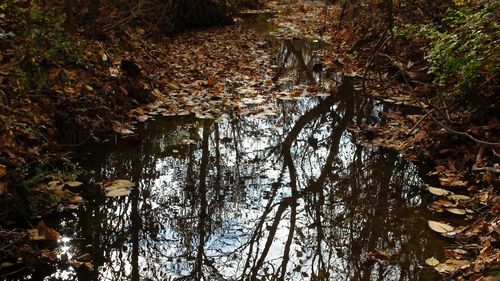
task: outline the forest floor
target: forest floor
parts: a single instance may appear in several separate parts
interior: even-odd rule
[[[341,7],[318,2],[290,3],[283,1],[270,1],[265,10],[245,11],[233,25],[188,32],[166,39],[154,36],[142,28],[129,28],[120,36],[109,34],[107,40],[89,39],[82,35],[74,35],[83,47],[82,58],[87,67],[59,60],[43,65],[44,87],[23,85],[22,63],[43,58],[43,53],[31,57],[21,54],[14,41],[3,44],[0,56],[0,119],[2,133],[0,140],[0,195],[5,202],[2,212],[0,235],[3,239],[0,249],[3,260],[0,269],[5,273],[21,257],[28,267],[39,260],[55,261],[49,250],[39,251],[29,239],[57,240],[59,236],[55,230],[42,223],[30,230],[20,229],[21,225],[27,226],[33,217],[69,208],[83,201],[79,195],[71,191],[79,172],[72,164],[69,152],[75,147],[88,142],[133,135],[136,125],[158,116],[194,115],[198,118],[214,118],[228,112],[263,116],[275,114],[271,99],[293,99],[325,94],[325,89],[315,85],[300,85],[286,91],[280,86],[294,78],[281,75],[272,40],[302,38],[323,43],[325,47],[318,51],[321,70],[366,79],[367,83],[358,85],[357,89],[387,102],[421,107],[422,114],[413,116],[394,111],[386,116],[390,121],[382,127],[373,126],[354,131],[365,145],[383,146],[399,150],[408,160],[424,162],[434,167],[432,174],[439,177],[440,187],[424,186],[437,197],[431,208],[437,212],[449,212],[464,218],[466,226],[453,226],[445,222],[429,221],[429,227],[454,242],[456,247],[444,249],[447,260],[439,261],[430,258],[426,263],[442,274],[460,280],[495,280],[481,277],[498,274],[500,226],[498,187],[498,119],[492,118],[486,126],[470,125],[466,131],[455,130],[429,116],[440,108],[453,118],[454,113],[447,110],[445,105],[428,103],[432,87],[428,82],[410,83],[395,74],[406,72],[402,76],[418,79],[424,76],[426,66],[421,62],[401,63],[388,56],[373,57],[367,50],[351,51],[358,41],[348,27],[340,28],[338,21],[325,19],[339,16]],[[248,18],[266,15],[259,28],[248,28]],[[365,71],[367,63],[387,64],[386,70]],[[395,72],[390,67],[397,64],[401,68]],[[27,220],[19,224],[19,214]],[[486,136],[490,136],[490,141],[480,141]],[[334,87],[326,91],[335,94]]]

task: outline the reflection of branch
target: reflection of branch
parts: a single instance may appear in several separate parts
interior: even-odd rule
[[[257,275],[262,268],[269,251],[274,241],[276,233],[284,212],[289,206],[291,209],[289,232],[285,245],[281,264],[278,270],[278,274],[282,271],[278,280],[284,280],[290,257],[291,246],[295,232],[297,210],[295,205],[298,199],[313,190],[318,191],[318,186],[322,186],[331,170],[334,159],[337,154],[341,137],[348,123],[351,119],[353,114],[353,99],[347,95],[352,93],[353,87],[352,81],[348,78],[339,90],[339,93],[333,94],[321,102],[315,107],[304,114],[300,117],[287,135],[282,145],[283,169],[288,168],[292,197],[284,198],[279,204],[271,225],[268,230],[269,231],[265,245],[258,259],[251,269],[251,275],[250,280],[256,280]],[[331,136],[332,142],[329,155],[319,178],[299,194],[297,186],[298,179],[291,151],[292,144],[296,141],[301,131],[311,122],[328,113],[335,102],[340,101],[342,97],[347,99],[346,109],[343,118],[337,126],[332,125],[333,128]],[[262,217],[251,241],[252,248],[257,233],[259,233],[270,210],[268,208]],[[249,254],[243,273],[245,274],[252,252],[251,248]]]

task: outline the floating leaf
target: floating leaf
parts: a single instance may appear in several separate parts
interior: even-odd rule
[[[456,200],[470,200],[470,197],[465,195],[456,194],[452,194],[448,196],[448,198]]]
[[[104,194],[108,197],[116,197],[125,196],[129,194],[130,193],[130,189],[134,186],[134,183],[130,181],[121,179],[120,180],[116,180],[108,182],[103,185],[105,189],[106,194]]]
[[[148,120],[149,118],[149,116],[145,115],[139,115],[141,116],[137,116],[136,119],[140,122],[144,122]]]
[[[427,258],[425,261],[426,264],[430,266],[434,267],[439,264],[439,261],[434,257],[430,257],[432,258]]]
[[[108,197],[119,197],[128,195],[130,193],[130,189],[124,189],[120,188],[122,189],[116,189],[106,192],[105,196]]]
[[[447,274],[445,275],[451,274],[456,271],[458,267],[454,265],[444,263],[440,263],[434,267],[435,270],[442,274]]]
[[[12,266],[15,264],[8,262],[2,262],[0,265],[0,269],[7,268]]]
[[[84,183],[77,181],[69,181],[65,183],[67,186],[72,187],[77,187],[82,185]]]
[[[465,215],[466,213],[467,212],[463,209],[457,208],[447,208],[446,210],[451,213],[459,215]]]
[[[68,198],[68,203],[74,204],[78,204],[83,202],[83,198],[80,196],[77,196],[73,197],[69,199]]]
[[[450,192],[446,190],[441,188],[437,188],[430,186],[428,186],[428,191],[435,195],[440,196],[444,196],[449,194]]]
[[[60,234],[54,229],[46,226],[43,220],[42,220],[38,222],[36,229],[29,229],[28,232],[30,235],[30,239],[38,241],[39,240],[48,240],[55,241],[59,240],[60,236]]]
[[[389,256],[387,252],[375,250],[375,251],[370,252],[365,254],[366,256],[365,260],[366,259],[368,261],[378,261],[389,260]]]
[[[444,199],[440,199],[436,201],[435,200],[435,204],[437,204],[444,207],[453,207],[457,206],[457,203],[454,203],[448,200]]]
[[[446,233],[454,230],[454,227],[451,226],[447,224],[435,221],[433,221],[429,220],[428,223],[429,227],[433,230],[439,233]]]

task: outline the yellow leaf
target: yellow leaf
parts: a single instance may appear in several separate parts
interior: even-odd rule
[[[430,266],[434,267],[439,264],[439,261],[434,257],[430,257],[432,258],[427,258],[425,261],[426,264]]]

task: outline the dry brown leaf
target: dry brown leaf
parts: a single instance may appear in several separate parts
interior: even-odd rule
[[[124,135],[129,135],[135,133],[131,130],[132,128],[133,127],[127,124],[123,124],[118,122],[114,122],[114,123],[112,127],[115,132]]]
[[[432,187],[433,186],[428,186],[428,191],[435,195],[440,196],[445,196],[449,194],[450,192],[444,189],[440,188]]]
[[[6,193],[7,191],[7,183],[5,181],[1,181],[0,179],[0,196]]]
[[[457,194],[452,194],[448,196],[448,198],[456,200],[469,200],[470,198],[469,196]]]
[[[65,183],[67,186],[72,187],[77,187],[82,185],[84,183],[77,181],[69,181]]]
[[[58,241],[60,237],[60,234],[54,229],[46,226],[43,220],[42,220],[38,222],[36,229],[29,229],[28,232],[30,235],[30,239],[38,241],[39,240],[45,240]]]
[[[105,196],[108,197],[118,197],[125,196],[129,194],[130,194],[130,189],[120,188],[118,189],[114,189],[110,191],[106,192]]]
[[[439,233],[446,233],[454,230],[454,227],[451,226],[447,224],[435,221],[433,221],[429,220],[428,223],[429,227],[433,230]]]
[[[457,203],[454,203],[448,200],[444,199],[440,199],[434,202],[434,203],[444,207],[454,207],[458,205]]]
[[[465,215],[466,213],[467,212],[463,209],[457,208],[447,208],[446,210],[451,213],[459,215]]]
[[[441,274],[442,274],[448,275],[453,273],[459,268],[455,265],[454,265],[443,263],[441,263],[437,265],[433,268]]]
[[[432,258],[427,258],[425,261],[426,264],[430,266],[434,267],[439,264],[439,261],[434,257],[430,257]]]
[[[144,122],[148,120],[149,118],[149,116],[145,115],[139,115],[141,116],[137,116],[136,119],[140,122]]]
[[[130,181],[121,179],[120,180],[116,180],[108,182],[103,185],[105,189],[106,194],[104,194],[108,197],[116,197],[125,196],[129,194],[132,187],[134,187],[134,183]]]
[[[6,174],[7,169],[5,165],[0,164],[0,178],[5,176]]]
[[[80,196],[77,196],[73,197],[69,199],[68,198],[68,203],[73,204],[78,204],[83,202],[83,198]]]
[[[128,180],[118,179],[120,180],[115,180],[104,183],[103,187],[104,186],[106,190],[109,190],[123,188],[130,188],[134,186],[134,183]]]
[[[365,254],[365,257],[367,261],[376,261],[389,260],[389,256],[387,252],[375,250],[376,251],[369,252]]]

